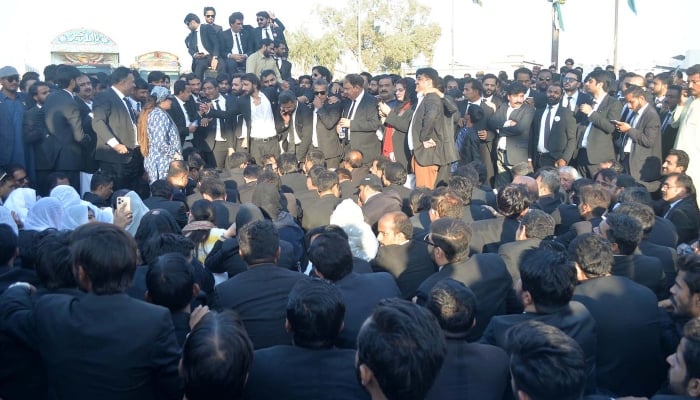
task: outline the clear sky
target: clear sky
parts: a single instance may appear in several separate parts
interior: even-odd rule
[[[188,31],[182,20],[189,11],[202,17],[203,6],[210,5],[217,9],[216,22],[226,28],[229,14],[234,11],[243,11],[247,23],[255,26],[255,12],[264,9],[273,10],[289,30],[310,29],[310,34],[318,34],[318,25],[311,10],[319,8],[319,0],[270,0],[247,4],[241,9],[233,8],[230,1],[217,0],[177,2],[122,0],[117,2],[98,0],[89,4],[75,0],[30,0],[18,1],[6,0],[3,5],[3,22],[0,26],[4,50],[0,61],[2,65],[12,64],[22,72],[26,70],[25,65],[40,70],[50,62],[49,46],[52,39],[61,32],[80,27],[98,30],[112,38],[119,45],[122,65],[131,65],[139,54],[156,50],[172,52],[180,56],[183,69],[187,69],[192,61],[183,44]],[[442,25],[442,35],[438,42],[433,65],[443,74],[449,73],[452,56],[451,32],[454,23],[454,64],[467,65],[471,72],[497,62],[506,62],[505,66],[526,60],[549,65],[551,36],[551,4],[545,0],[483,0],[483,7],[473,4],[471,0],[418,0],[432,7],[431,19]],[[700,0],[636,0],[638,15],[634,15],[627,6],[627,0],[620,0],[620,15],[619,58],[621,67],[643,72],[658,64],[669,65],[671,56],[684,53],[689,49],[700,49],[700,20]],[[572,56],[578,65],[586,66],[612,64],[614,0],[568,0],[563,8],[565,30],[560,35],[560,61]],[[294,70],[294,75],[309,72]],[[293,47],[289,58],[294,62]]]

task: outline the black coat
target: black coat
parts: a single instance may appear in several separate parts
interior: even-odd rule
[[[379,272],[387,272],[394,276],[401,291],[403,298],[410,299],[414,296],[419,286],[430,276],[435,273],[437,269],[428,252],[427,246],[424,242],[415,240],[410,240],[406,243],[399,245],[380,246],[374,260],[371,261],[373,270]]]

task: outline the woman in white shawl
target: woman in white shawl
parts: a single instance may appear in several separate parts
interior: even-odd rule
[[[10,193],[4,204],[5,207],[14,212],[21,221],[25,220],[29,209],[33,207],[36,203],[36,190],[29,188],[18,188]]]
[[[63,217],[63,207],[61,203],[58,199],[51,197],[39,199],[34,206],[28,211],[26,219],[24,222],[24,231],[33,231],[40,232],[49,229],[59,229],[61,225],[61,221]]]
[[[370,226],[364,222],[364,216],[360,207],[350,199],[346,199],[339,204],[331,215],[330,220],[330,224],[340,226],[348,235],[348,240],[353,256],[368,261],[374,259],[378,250],[379,244]]]

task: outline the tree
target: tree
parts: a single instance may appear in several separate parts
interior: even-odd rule
[[[306,31],[301,30],[289,33],[287,39],[290,50],[290,56],[297,67],[299,67],[298,71],[310,72],[312,67],[318,65],[322,65],[327,67],[332,71],[334,66],[339,58],[341,53],[341,46],[337,38],[324,36],[319,39],[315,39],[309,36]]]
[[[400,72],[402,63],[410,63],[421,54],[432,63],[433,49],[441,33],[440,25],[428,21],[429,7],[418,4],[416,0],[399,1],[395,0],[357,0],[346,4],[342,9],[327,7],[319,9],[316,14],[324,29],[324,34],[319,40],[313,40],[304,33],[292,35],[289,41],[296,62],[303,63],[324,59],[326,66],[333,67],[343,55],[348,55],[357,59],[359,50],[364,69],[375,72]],[[361,43],[358,47],[358,5],[360,12],[360,29]],[[314,59],[313,53],[317,54]]]

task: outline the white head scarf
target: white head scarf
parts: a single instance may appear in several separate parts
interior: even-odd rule
[[[4,204],[10,211],[14,211],[23,222],[26,218],[28,210],[36,204],[36,190],[29,188],[17,188],[10,193]]]
[[[11,214],[11,211],[5,207],[4,206],[0,206],[0,224],[5,224],[11,227],[13,231],[14,231],[17,236],[18,233],[18,228],[15,221]]]
[[[379,245],[377,240],[370,226],[364,222],[364,216],[360,207],[350,199],[346,199],[339,204],[331,215],[330,220],[330,224],[339,225],[348,235],[348,240],[353,256],[369,261],[375,258]]]
[[[59,229],[61,225],[61,221],[63,216],[63,207],[61,203],[58,199],[51,197],[39,199],[34,206],[30,209],[24,222],[24,226],[25,230],[43,231],[47,229]]]
[[[80,204],[81,200],[80,196],[76,190],[72,186],[68,185],[60,185],[52,189],[49,196],[58,199],[64,208],[67,208],[71,206]]]
[[[134,237],[143,217],[149,210],[149,209],[143,202],[139,196],[135,192],[131,191],[126,194],[130,199],[132,215],[133,215],[132,223],[126,226],[126,230]]]
[[[67,207],[64,211],[63,217],[61,223],[61,230],[73,230],[80,226],[89,222],[88,215],[88,206],[84,204],[80,204]]]

